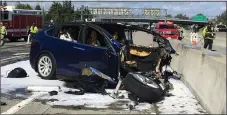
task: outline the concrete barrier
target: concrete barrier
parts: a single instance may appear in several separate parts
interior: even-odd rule
[[[179,55],[180,56],[173,56],[172,64],[171,66],[180,73],[183,74],[182,80],[189,88],[195,95],[197,99],[201,104],[209,113],[214,114],[226,114],[226,57],[219,54],[219,55],[216,54],[212,56],[205,54],[203,50],[197,49],[193,49],[185,45],[181,42],[176,40],[172,40],[171,43]]]

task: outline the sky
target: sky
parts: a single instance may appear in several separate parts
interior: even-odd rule
[[[84,5],[92,7],[119,7],[138,8],[160,8],[167,9],[167,11],[168,13],[173,15],[173,16],[180,13],[186,14],[188,16],[193,16],[199,13],[201,13],[207,15],[208,17],[212,17],[216,16],[220,14],[225,10],[226,10],[226,2],[78,2],[74,1],[72,2],[75,7],[79,7],[82,5]],[[47,10],[48,10],[52,3],[50,2],[31,2],[26,1],[28,2],[20,2],[23,3],[28,3],[34,6],[39,3],[39,4]],[[8,5],[14,5],[17,3],[15,2],[9,2],[8,0]]]

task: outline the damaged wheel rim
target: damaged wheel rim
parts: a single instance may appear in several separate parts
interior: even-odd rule
[[[141,82],[146,85],[150,87],[157,88],[159,88],[158,84],[157,84],[153,81],[147,78],[142,75],[138,74],[134,74],[134,77]]]
[[[38,70],[40,74],[44,77],[46,77],[50,75],[52,68],[52,63],[50,58],[46,56],[42,56],[44,57],[41,57],[38,63]]]

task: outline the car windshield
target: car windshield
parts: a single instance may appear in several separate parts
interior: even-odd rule
[[[175,29],[177,27],[174,27],[174,25],[161,24],[160,26],[159,24],[159,29]]]
[[[217,28],[227,28],[223,25],[217,25]]]

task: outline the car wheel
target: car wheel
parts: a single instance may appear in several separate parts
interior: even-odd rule
[[[37,69],[39,76],[43,79],[51,80],[56,78],[56,65],[54,59],[51,55],[47,54],[43,54],[38,58],[37,65]]]
[[[7,39],[11,42],[15,42],[18,41],[18,38],[9,38]]]
[[[24,41],[27,42],[28,38],[29,37],[24,37]]]
[[[142,100],[146,101],[151,103],[159,101],[164,95],[165,94],[163,88],[155,82],[151,80],[149,80],[144,76],[140,74],[136,73],[128,73],[123,81],[124,88],[128,91],[134,94],[139,98]]]

